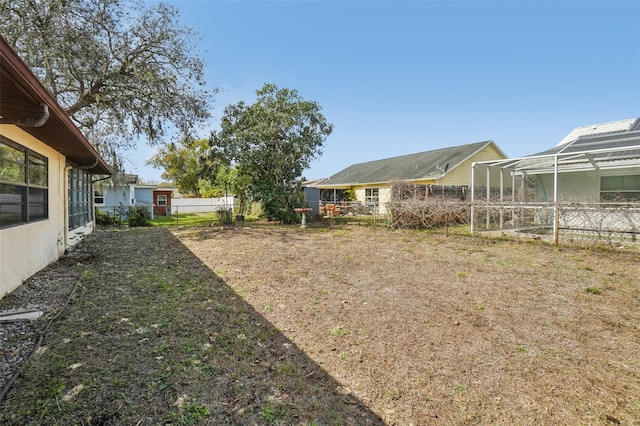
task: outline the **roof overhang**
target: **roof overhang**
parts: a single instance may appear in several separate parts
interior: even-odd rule
[[[359,182],[349,183],[327,184],[321,184],[312,186],[319,189],[348,189],[356,186],[360,187],[365,186],[382,186],[390,184],[388,181],[380,182],[365,182],[363,183]]]
[[[481,165],[488,167],[504,169],[516,174],[540,174],[555,173],[556,167],[559,173],[568,172],[640,168],[640,131],[597,138],[584,138],[580,144],[563,146],[540,154],[510,159],[486,161],[474,163],[474,167]]]
[[[0,37],[0,116],[4,122],[11,122],[41,115],[43,105],[47,105],[49,112],[49,119],[40,127],[20,126],[21,129],[64,155],[69,162],[76,167],[83,168],[94,174],[111,175],[112,171],[109,166],[75,125],[57,102],[2,37]],[[4,126],[17,124],[0,124]]]

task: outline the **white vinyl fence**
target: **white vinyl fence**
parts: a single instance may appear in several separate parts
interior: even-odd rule
[[[216,211],[232,209],[235,201],[234,196],[226,196],[228,197],[210,198],[173,198],[171,201],[171,214],[192,213],[214,212]]]

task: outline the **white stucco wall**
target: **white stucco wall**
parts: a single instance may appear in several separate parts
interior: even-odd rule
[[[65,236],[66,218],[65,210],[66,202],[66,186],[65,157],[13,125],[0,125],[0,134],[48,158],[49,177],[48,175],[49,218],[41,221],[0,229],[0,298],[16,288],[26,279],[56,260],[63,254],[66,246]]]

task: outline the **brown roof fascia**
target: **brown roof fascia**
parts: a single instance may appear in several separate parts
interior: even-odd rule
[[[49,120],[53,120],[60,129],[69,135],[71,141],[76,145],[76,149],[93,158],[93,162],[89,164],[77,164],[77,166],[87,168],[91,173],[98,174],[110,175],[114,172],[97,151],[75,125],[57,102],[11,47],[1,35],[0,37],[0,59],[3,72],[8,72],[10,76],[22,90],[26,96],[38,104],[46,104],[49,109]],[[24,127],[25,132],[31,133],[32,128]],[[72,152],[60,152],[68,157]]]

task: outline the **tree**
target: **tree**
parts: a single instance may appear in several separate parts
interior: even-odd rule
[[[202,161],[206,157],[206,153],[209,147],[209,143],[207,139],[202,140],[184,139],[180,144],[170,143],[165,147],[160,149],[147,163],[155,168],[164,170],[161,176],[163,179],[172,181],[177,188],[183,193],[197,197],[201,196],[201,187],[200,182],[203,169]]]
[[[303,199],[301,184],[302,173],[312,160],[322,154],[322,147],[327,137],[331,134],[333,127],[321,113],[321,108],[316,102],[303,100],[294,89],[279,89],[275,84],[265,84],[262,89],[256,91],[257,99],[251,106],[241,102],[226,107],[222,118],[220,131],[211,133],[211,158],[221,158],[236,166],[239,173],[250,178],[252,192],[254,196],[262,201],[265,213],[268,218],[290,223],[297,219],[293,209],[301,206]]]
[[[237,203],[237,214],[244,215],[248,209],[247,203],[250,198],[249,187],[251,183],[249,175],[243,172],[237,167],[230,167],[221,163],[216,169],[217,171],[214,180],[217,186],[223,190],[225,194],[233,194]]]
[[[135,146],[137,137],[146,137],[150,144],[158,143],[169,131],[178,131],[185,134],[209,117],[209,105],[215,90],[208,90],[203,79],[204,62],[194,55],[193,41],[198,38],[192,29],[180,25],[177,8],[161,3],[153,5],[137,0],[0,0],[0,32],[29,66],[65,110],[103,155],[110,157],[116,152]]]

